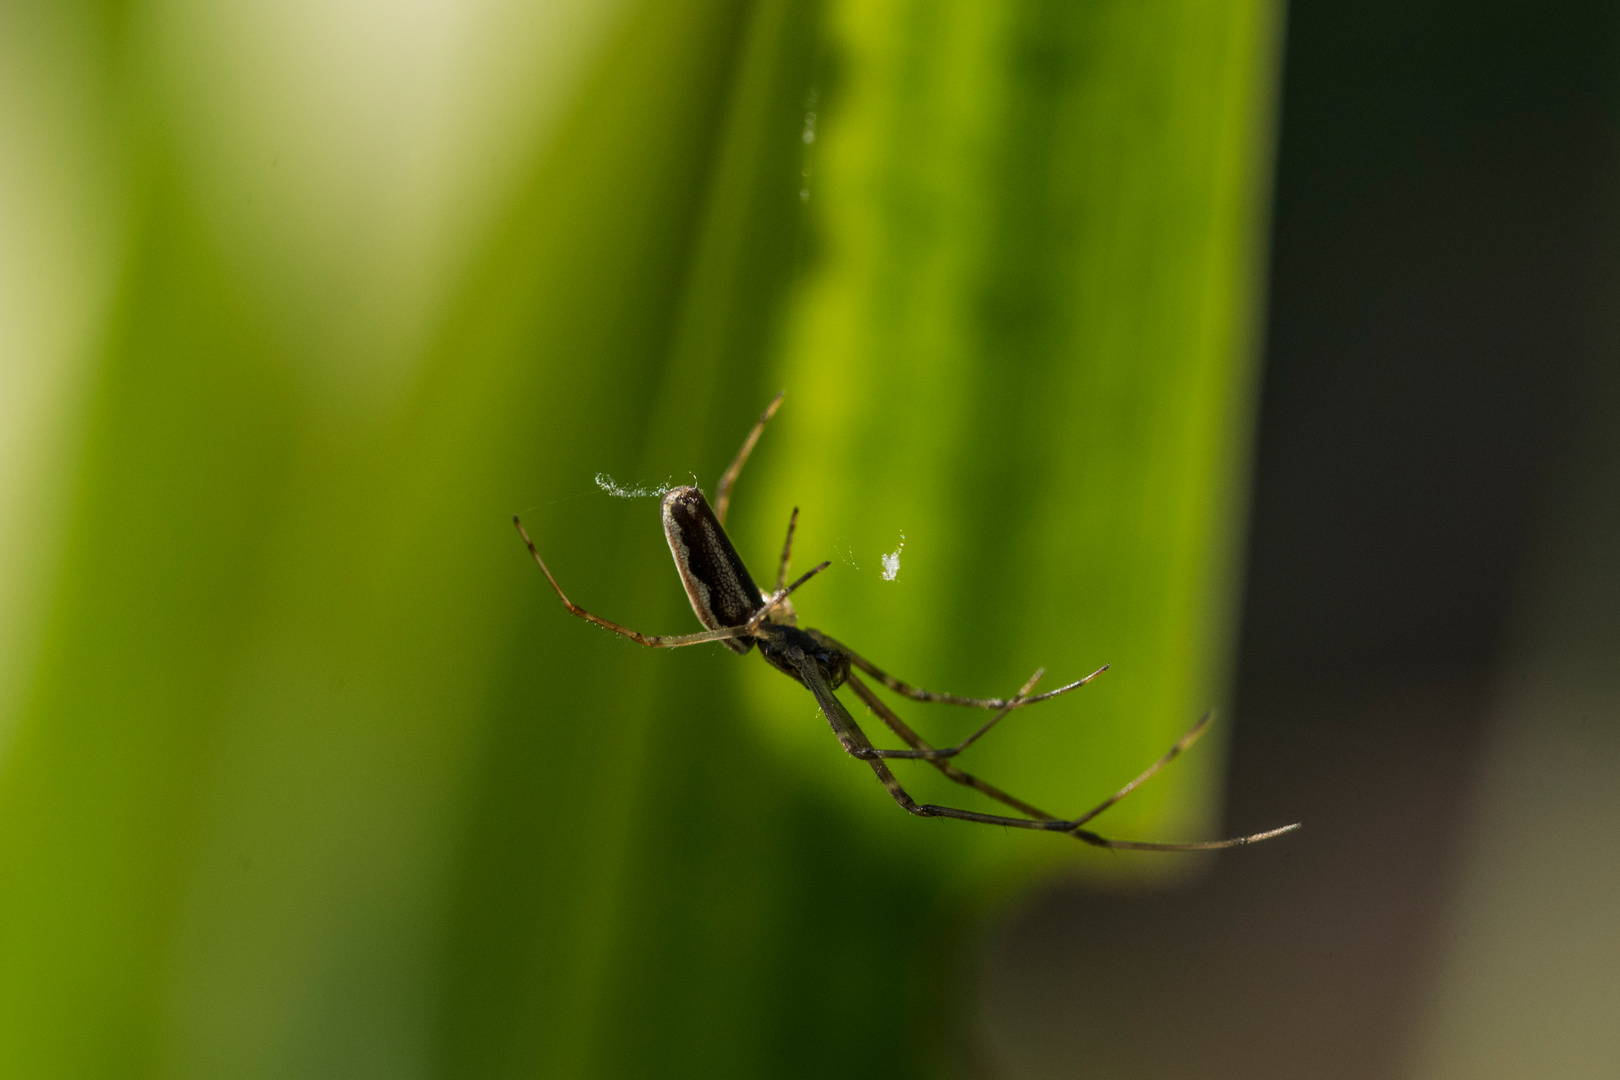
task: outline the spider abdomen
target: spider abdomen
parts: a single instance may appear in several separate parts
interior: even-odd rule
[[[699,488],[692,486],[671,489],[662,500],[662,518],[667,541],[695,615],[706,628],[713,630],[744,625],[765,604],[759,590]],[[754,646],[751,637],[727,638],[721,643],[741,655]]]

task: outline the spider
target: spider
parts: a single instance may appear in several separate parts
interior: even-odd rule
[[[735,481],[784,395],[778,393],[753,427],[718,484],[713,509],[698,486],[673,487],[663,497],[661,510],[665,534],[683,585],[704,632],[662,636],[645,635],[584,610],[566,596],[517,516],[512,519],[523,541],[568,612],[649,648],[674,648],[716,641],[740,655],[757,647],[767,662],[808,688],[847,755],[866,762],[897,804],[912,815],[1067,834],[1092,846],[1113,849],[1186,852],[1230,848],[1270,839],[1300,827],[1297,823],[1246,836],[1206,842],[1166,843],[1105,838],[1083,827],[1165,767],[1199,738],[1214,715],[1208,712],[1154,764],[1090,811],[1076,818],[1060,819],[956,767],[952,761],[1014,710],[1057,697],[1087,684],[1107,669],[1107,665],[1077,681],[1037,695],[1033,692],[1045,669],[1038,669],[1012,698],[975,698],[917,688],[897,679],[828,634],[799,625],[789,596],[831,564],[824,561],[787,585],[798,507],[792,511],[773,592],[768,597],[758,588],[723,528]],[[915,733],[852,669],[858,669],[894,692],[914,701],[948,704],[993,711],[991,718],[957,745],[935,749]],[[893,759],[923,760],[953,781],[977,791],[1023,815],[1015,817],[915,802],[885,763]],[[876,749],[834,691],[846,684],[910,749]]]

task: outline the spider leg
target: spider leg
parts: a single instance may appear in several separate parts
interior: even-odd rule
[[[1077,825],[1090,821],[1119,801],[1153,776],[1199,739],[1213,719],[1215,713],[1211,710],[1206,712],[1184,736],[1180,739],[1161,757],[1135,778],[1103,802],[1075,821]]]
[[[916,688],[889,674],[842,643],[817,630],[806,630],[823,644],[836,648],[848,655],[852,664],[895,692],[913,700],[995,710],[1007,707],[1015,699],[976,698]],[[1015,707],[1022,707],[1054,698],[1085,685],[1107,670],[1109,665],[1105,664],[1094,672],[1076,681],[1053,690],[1026,698]]]
[[[958,768],[943,758],[932,757],[923,759],[953,782],[969,787],[1030,817],[1045,820],[1055,820],[1054,816],[1021,800]],[[851,673],[845,679],[857,695],[871,709],[904,741],[916,750],[927,751],[933,749],[896,714],[858,677]]]
[[[892,797],[906,812],[925,817],[944,817],[978,823],[1035,830],[1066,833],[1092,846],[1123,850],[1168,851],[1216,850],[1255,843],[1298,829],[1298,823],[1255,834],[1223,840],[1188,843],[1166,843],[1110,839],[1079,827],[1102,809],[1080,819],[1061,820],[1004,796],[1002,800],[1037,817],[1009,817],[929,804],[920,804],[910,797],[881,759],[865,758]],[[813,661],[796,649],[788,653],[842,745],[851,756],[862,757],[861,751],[871,747],[860,727],[838,699]],[[860,682],[852,677],[857,693],[870,704],[878,700]],[[1126,793],[1157,770],[1157,765],[1127,787]],[[948,775],[949,763],[934,761]],[[1103,807],[1122,797],[1122,792]],[[907,743],[917,738],[913,732]]]
[[[732,488],[742,468],[751,454],[766,425],[780,406],[786,390],[782,390],[774,397],[751,430],[735,457],[717,485],[714,510],[717,521],[723,526],[727,515]]]
[[[799,508],[795,507],[791,514],[786,536],[780,559],[776,584],[776,588],[779,592],[784,588],[789,570],[792,547],[797,518],[799,514]]]
[[[863,751],[872,749],[871,744],[859,726],[837,698],[821,673],[814,660],[808,657],[796,646],[787,653],[816,699],[835,736],[848,754],[860,758]],[[911,798],[881,759],[864,758],[895,802],[910,813],[927,816],[923,807]]]
[[[995,726],[1012,711],[1028,699],[1035,685],[1044,674],[1044,668],[1037,670],[1021,689],[1015,697],[993,715],[991,719],[962,741],[954,746],[939,749],[914,747],[910,750],[897,750],[875,749],[863,756],[887,759],[936,761],[957,756]]]
[[[591,613],[575,604],[567,597],[546,565],[518,517],[514,516],[513,521],[527,548],[568,611],[578,617],[628,638],[643,646],[655,648],[673,648],[733,638],[750,636],[746,625],[690,634],[657,636],[644,635]]]

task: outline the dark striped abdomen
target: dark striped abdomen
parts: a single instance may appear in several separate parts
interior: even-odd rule
[[[662,503],[662,520],[670,549],[695,614],[708,630],[742,625],[763,606],[763,597],[712,511],[702,491],[696,487],[679,487],[667,492]],[[748,652],[755,642],[750,638],[723,639],[723,645],[740,654]]]

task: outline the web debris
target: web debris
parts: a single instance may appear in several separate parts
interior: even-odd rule
[[[881,559],[883,569],[881,573],[882,579],[886,581],[891,581],[895,580],[899,571],[899,563],[900,555],[904,548],[905,536],[903,531],[900,535],[900,542],[894,553],[884,554]]]
[[[604,472],[596,474],[594,478],[596,485],[610,495],[621,498],[652,497],[661,497],[674,487],[673,483],[667,480],[661,486],[640,485],[624,487],[615,482],[609,475]]]

